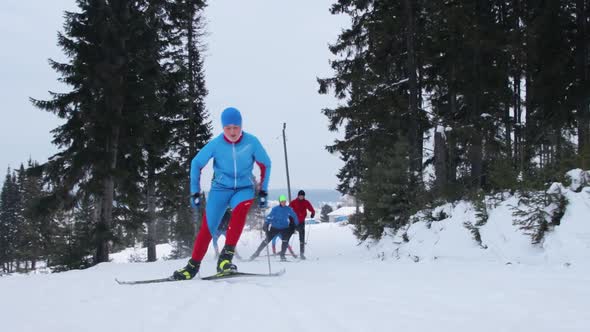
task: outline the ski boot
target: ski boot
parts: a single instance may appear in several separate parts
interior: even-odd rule
[[[305,246],[302,242],[300,245],[300,255],[299,255],[301,260],[305,260],[306,258],[304,254],[305,248]]]
[[[235,246],[225,245],[219,256],[217,264],[217,270],[218,274],[228,274],[233,272],[237,272],[237,266],[231,262],[234,255],[235,250]]]
[[[176,280],[189,280],[195,277],[199,270],[200,264],[200,262],[196,261],[194,261],[191,257],[185,267],[175,271],[172,277]]]
[[[290,245],[289,244],[288,249],[290,253],[294,258],[298,258],[297,254],[295,254],[295,253]]]

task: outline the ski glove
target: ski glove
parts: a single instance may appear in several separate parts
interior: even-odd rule
[[[311,218],[314,218],[315,214],[316,213],[312,213],[311,216]]]
[[[260,190],[259,193],[259,201],[258,203],[260,208],[266,208],[267,206],[267,195],[268,195],[266,191],[262,190]]]
[[[190,198],[190,203],[192,208],[196,209],[200,207],[200,197],[201,197],[200,193],[193,193]]]

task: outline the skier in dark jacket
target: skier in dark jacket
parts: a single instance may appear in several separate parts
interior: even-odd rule
[[[277,239],[281,239],[282,241],[282,237],[281,233],[279,233],[274,237],[272,239],[272,243],[271,241],[272,249],[272,254],[275,255],[276,255],[276,243]],[[295,258],[297,258],[298,257],[293,250],[290,244],[288,247],[288,249],[289,253]],[[294,231],[294,226],[293,229]]]
[[[305,193],[303,190],[299,190],[297,198],[290,202],[289,206],[294,210],[297,215],[297,219],[296,229],[299,234],[300,250],[300,257],[302,260],[306,259],[304,254],[305,250],[305,219],[307,215],[307,211],[311,212],[311,218],[314,218],[315,214],[315,210],[309,201],[305,199]]]
[[[202,226],[195,240],[192,256],[188,263],[185,267],[174,272],[173,277],[179,280],[191,279],[198,273],[201,262],[207,251],[209,244],[212,239],[212,232],[217,232],[221,220],[228,206],[232,209],[227,231],[225,245],[219,256],[217,264],[217,272],[221,274],[230,273],[238,269],[232,262],[236,246],[245,224],[247,214],[255,198],[255,187],[252,177],[253,167],[255,163],[259,166],[261,172],[260,189],[258,193],[260,207],[266,207],[266,200],[271,164],[270,159],[262,145],[254,135],[242,131],[242,118],[240,112],[235,108],[231,107],[226,109],[222,112],[221,119],[224,133],[209,141],[191,161],[190,182],[191,197],[190,202],[192,207],[198,209],[201,202],[201,171],[213,158],[214,175],[203,215]]]
[[[281,260],[286,260],[285,255],[288,245],[289,240],[292,234],[297,217],[295,213],[290,207],[286,205],[287,201],[286,196],[282,195],[279,198],[280,205],[274,207],[267,217],[264,226],[265,234],[265,238],[250,258],[252,260],[259,256],[260,253],[264,248],[277,234],[281,233],[282,247],[280,253]]]

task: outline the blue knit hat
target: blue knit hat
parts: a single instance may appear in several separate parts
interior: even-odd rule
[[[222,113],[221,118],[222,126],[225,127],[229,125],[234,125],[241,126],[242,124],[242,118],[240,113],[239,110],[233,107],[229,107],[225,109],[224,109]]]

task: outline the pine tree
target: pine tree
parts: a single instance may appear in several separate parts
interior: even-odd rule
[[[36,263],[42,256],[45,245],[43,239],[43,228],[45,221],[44,217],[36,213],[36,207],[43,194],[42,179],[31,171],[39,165],[29,159],[26,170],[22,164],[18,172],[19,191],[22,198],[22,216],[23,218],[22,225],[19,229],[18,251],[21,258],[25,263],[25,270],[27,270],[28,262],[32,263],[30,266],[33,271],[36,267]]]
[[[571,1],[565,2],[554,0],[543,2],[535,1],[528,3],[527,12],[525,23],[526,27],[526,122],[524,155],[525,175],[534,181],[543,172],[542,178],[554,178],[565,172],[564,168],[557,166],[566,158],[571,158],[572,150],[571,144],[563,135],[564,130],[573,128],[575,116],[572,111],[575,105],[569,96],[572,85],[575,80],[573,49],[573,31],[569,28],[575,26],[575,12]]]
[[[201,56],[185,50],[187,31],[198,19],[187,14],[190,5],[197,10],[205,5],[200,2],[152,1],[78,1],[80,13],[66,13],[65,34],[59,34],[59,44],[70,58],[70,62],[62,64],[51,61],[52,67],[62,75],[61,79],[72,87],[72,92],[60,94],[54,93],[50,101],[32,100],[36,106],[55,113],[67,121],[55,130],[54,143],[64,149],[43,166],[52,187],[52,193],[42,202],[44,206],[71,209],[84,199],[100,207],[96,211],[91,233],[96,244],[95,262],[108,261],[109,242],[116,246],[126,246],[144,238],[143,223],[147,225],[148,260],[155,260],[156,220],[173,219],[170,212],[176,210],[173,206],[187,208],[184,184],[179,190],[178,182],[188,181],[187,161],[195,149],[189,150],[188,146],[196,147],[209,137],[203,100],[205,93]],[[188,81],[196,82],[191,95]]]
[[[52,238],[51,247],[47,255],[48,265],[53,271],[58,272],[73,269],[81,269],[89,267],[93,264],[93,256],[92,252],[96,245],[96,238],[93,233],[97,222],[98,206],[89,196],[78,201],[75,207],[65,213],[60,211],[54,215],[53,220],[55,227],[52,232]]]
[[[190,188],[190,162],[194,156],[211,138],[211,126],[205,106],[204,100],[208,93],[205,84],[202,51],[202,38],[204,34],[203,12],[206,2],[197,0],[185,0],[181,1],[170,1],[168,7],[168,14],[172,23],[172,29],[168,37],[177,41],[175,50],[169,70],[171,79],[165,92],[168,101],[167,106],[178,110],[178,114],[172,126],[175,135],[171,143],[173,151],[177,157],[169,169],[169,174],[177,181],[162,189],[173,199],[168,201],[166,209],[174,214],[173,237],[178,246],[179,255],[183,256],[189,253],[196,233],[195,225],[200,226],[201,214],[192,210],[189,204]]]
[[[540,244],[544,240],[545,234],[555,226],[561,224],[561,219],[565,213],[565,208],[567,205],[567,199],[560,189],[555,191],[548,190],[544,192],[534,191],[522,191],[519,196],[518,205],[512,207],[514,219],[513,224],[516,225],[528,235],[531,236],[532,244]]]
[[[364,203],[364,212],[359,223],[355,225],[355,233],[362,241],[368,238],[379,239],[385,227],[396,230],[409,222],[409,218],[415,210],[413,204],[415,198],[413,194],[411,179],[408,175],[410,168],[409,145],[402,139],[388,146],[383,142],[377,146],[381,146],[380,153],[366,153],[366,158],[375,158],[367,163],[372,165],[363,177],[362,189],[359,197]]]
[[[377,174],[385,176],[387,164],[395,159],[399,161],[404,160],[409,163],[407,168],[400,169],[395,182],[412,185],[407,187],[402,201],[421,191],[422,176],[423,136],[428,124],[420,104],[422,77],[421,73],[423,36],[417,26],[424,23],[423,2],[397,1],[342,1],[332,6],[332,13],[351,15],[353,25],[341,34],[338,40],[329,50],[340,59],[331,62],[335,73],[334,77],[319,80],[321,93],[326,93],[330,90],[345,103],[333,109],[325,109],[324,113],[330,120],[330,130],[335,131],[344,123],[345,134],[343,139],[328,147],[329,152],[339,152],[345,164],[338,174],[340,182],[338,188],[340,192],[358,197],[365,207],[364,223],[375,223],[360,230],[361,237],[379,237],[383,227],[397,226],[399,222],[408,222],[405,216],[386,216],[377,201],[386,202],[393,193],[393,187],[383,186],[377,180]],[[385,218],[380,221],[372,218]]]
[[[22,198],[20,193],[16,174],[8,168],[0,197],[0,263],[4,272],[13,272],[15,264],[17,269],[19,265],[19,254],[18,250],[19,232],[23,222],[22,213]]]
[[[48,101],[32,100],[37,107],[55,113],[66,122],[54,130],[54,143],[63,150],[52,157],[44,166],[46,172],[54,187],[50,205],[58,206],[84,198],[96,197],[95,201],[100,207],[94,233],[96,240],[96,262],[107,262],[109,255],[109,241],[113,240],[113,205],[119,158],[121,133],[126,127],[126,120],[129,113],[126,103],[126,94],[129,83],[129,65],[134,55],[129,50],[130,41],[135,37],[131,20],[137,13],[136,3],[126,0],[109,1],[99,0],[77,0],[80,12],[65,12],[65,34],[58,33],[58,44],[70,59],[67,63],[50,62],[53,69],[60,73],[62,81],[71,86],[72,91],[65,93],[52,93],[52,99]],[[78,188],[73,197],[69,194],[74,187]]]
[[[321,210],[321,214],[320,218],[321,222],[329,222],[329,218],[328,214],[332,212],[333,210],[333,209],[330,205],[326,204],[322,206]]]

